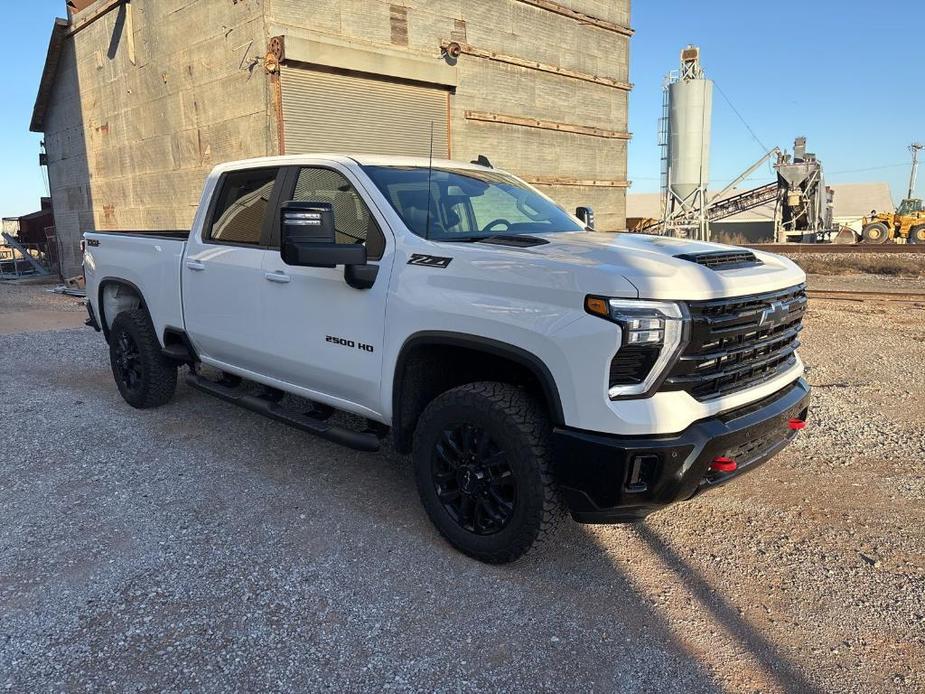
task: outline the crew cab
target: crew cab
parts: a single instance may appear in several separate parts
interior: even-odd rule
[[[84,234],[89,323],[106,335],[115,382],[124,399],[136,409],[163,406],[173,397],[181,366],[190,386],[292,426],[362,451],[376,452],[388,436],[397,452],[412,454],[418,491],[429,517],[451,545],[486,562],[510,562],[549,538],[566,514],[585,524],[637,521],[670,504],[692,498],[756,468],[780,451],[805,425],[810,394],[796,350],[806,306],[805,274],[789,259],[754,250],[660,236],[596,232],[589,207],[571,214],[523,180],[482,163],[373,156],[305,155],[266,158],[220,165],[208,176],[191,231],[178,232],[97,232]]]

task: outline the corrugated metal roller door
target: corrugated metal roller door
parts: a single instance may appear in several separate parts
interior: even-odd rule
[[[367,153],[418,156],[427,156],[430,149],[431,122],[433,124],[434,156],[448,157],[448,92],[442,89],[391,82],[351,75],[283,66],[281,76],[285,147],[287,154],[319,152]]]

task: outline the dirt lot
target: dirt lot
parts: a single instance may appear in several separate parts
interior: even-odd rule
[[[3,283],[0,287],[0,335],[6,335],[22,332],[35,332],[76,327],[82,326],[87,318],[86,310],[75,300],[50,293],[48,290],[54,287],[55,283],[39,284],[25,284]]]
[[[736,483],[631,527],[569,527],[552,553],[507,567],[486,567],[457,554],[441,541],[418,504],[409,467],[401,456],[358,454],[285,428],[181,386],[173,403],[158,411],[136,412],[121,401],[112,382],[103,339],[87,328],[22,332],[27,310],[55,315],[68,327],[80,314],[74,299],[0,286],[0,331],[11,315],[22,314],[0,344],[0,683],[10,690],[358,690],[362,689],[644,691],[923,691],[925,682],[925,308],[906,305],[859,305],[813,300],[802,351],[815,392],[811,428],[777,459]]]

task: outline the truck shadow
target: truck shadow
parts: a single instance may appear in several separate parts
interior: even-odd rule
[[[659,558],[694,597],[708,612],[713,622],[719,624],[734,638],[738,645],[743,646],[771,680],[785,691],[806,693],[822,691],[807,679],[796,663],[789,659],[749,621],[741,616],[735,606],[722,597],[722,592],[689,562],[682,558],[652,527],[640,522],[632,530],[654,556]]]
[[[813,692],[819,689],[692,564],[684,559],[650,524],[599,529],[569,523],[544,553],[507,566],[487,566],[459,554],[439,536],[419,504],[410,462],[386,445],[381,454],[360,454],[312,438],[222,403],[210,405],[219,420],[231,417],[238,422],[213,449],[214,465],[226,471],[212,479],[245,475],[263,479],[265,504],[255,499],[254,509],[224,511],[213,505],[226,535],[248,537],[256,525],[265,525],[282,552],[310,572],[326,572],[329,565],[346,559],[376,577],[378,592],[390,596],[393,630],[411,641],[421,638],[426,614],[438,614],[443,628],[426,636],[430,657],[438,668],[457,660],[473,663],[483,659],[492,677],[509,677],[526,663],[539,662],[556,681],[594,683],[584,691],[646,691],[711,691],[742,688]],[[709,628],[724,632],[741,660],[711,653],[688,632],[687,619],[670,613],[653,595],[652,584],[693,598],[686,610],[698,610]],[[367,599],[371,610],[381,609],[377,598],[365,592],[365,577],[338,573],[341,590],[360,606],[332,598],[332,611],[358,610]],[[199,409],[203,397],[183,387],[178,393],[178,410]],[[191,437],[210,436],[209,427],[187,419]],[[175,438],[183,436],[177,422],[160,422]],[[654,579],[648,567],[661,566]]]

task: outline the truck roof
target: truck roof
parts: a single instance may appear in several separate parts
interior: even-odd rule
[[[272,156],[233,161],[217,165],[212,171],[213,175],[243,169],[271,166],[295,166],[316,163],[320,160],[346,165],[395,166],[428,167],[432,161],[427,157],[417,157],[362,154],[327,153]],[[433,158],[432,163],[435,167],[465,168],[485,170],[486,167],[468,162]]]

